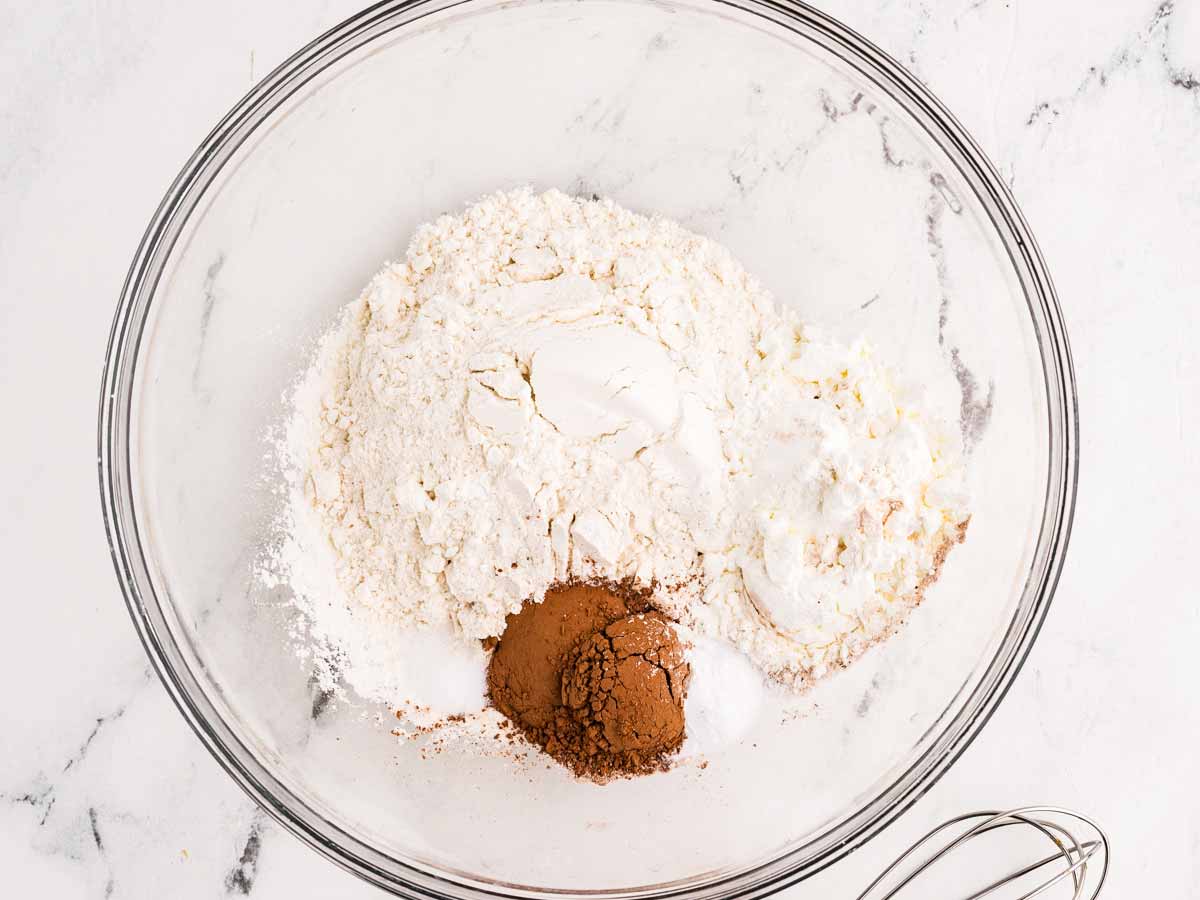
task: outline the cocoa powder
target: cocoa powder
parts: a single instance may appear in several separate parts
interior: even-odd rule
[[[570,654],[562,674],[562,703],[586,732],[589,742],[611,755],[628,758],[636,768],[642,757],[653,758],[678,749],[684,737],[683,701],[690,672],[675,631],[659,613],[644,613],[623,617],[582,641]]]
[[[684,734],[683,702],[689,672],[678,636],[663,615],[649,610],[649,594],[626,586],[573,583],[551,587],[542,603],[526,603],[519,613],[509,615],[487,670],[490,702],[529,740],[579,776],[599,781],[663,769],[669,756],[680,747]]]

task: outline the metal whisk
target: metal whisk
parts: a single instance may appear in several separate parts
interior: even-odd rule
[[[936,827],[909,848],[880,874],[856,900],[891,900],[898,897],[927,896],[911,885],[933,865],[964,845],[994,831],[1014,826],[1034,830],[1049,841],[1055,849],[1053,853],[1006,874],[964,896],[962,900],[976,900],[1007,888],[1006,895],[1016,900],[1028,900],[1049,890],[1056,884],[1066,883],[1073,888],[1072,900],[1096,900],[1105,882],[1109,864],[1109,841],[1103,830],[1091,819],[1065,809],[1045,806],[1032,806],[1005,811],[977,811],[958,816]]]

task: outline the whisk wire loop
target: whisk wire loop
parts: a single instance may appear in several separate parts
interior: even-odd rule
[[[1005,811],[993,810],[976,811],[957,816],[930,830],[889,865],[856,900],[895,900],[915,880],[941,859],[966,843],[990,832],[1009,827],[1022,827],[1035,830],[1055,845],[1056,852],[1017,869],[966,896],[962,900],[980,900],[1054,863],[1066,863],[1062,868],[1013,900],[1032,900],[1067,879],[1071,882],[1073,900],[1095,900],[1106,882],[1109,864],[1109,842],[1104,832],[1093,820],[1072,811],[1050,806],[1030,806]],[[959,835],[920,861],[901,877],[897,872],[907,863],[917,861],[919,852],[943,833],[969,822],[975,823]],[[900,878],[886,893],[874,893],[892,877]],[[1096,885],[1087,894],[1092,879]],[[1088,876],[1098,871],[1098,875],[1094,880]]]

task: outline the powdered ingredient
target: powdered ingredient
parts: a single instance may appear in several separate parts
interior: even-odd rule
[[[684,704],[690,672],[678,634],[661,614],[651,612],[624,617],[586,638],[570,654],[562,674],[562,702],[586,731],[589,740],[608,755],[625,760],[632,770],[677,751],[684,740]]]
[[[630,604],[645,609],[645,601],[635,597],[623,597],[603,587],[586,584],[572,584],[550,589],[540,604],[527,604],[520,612],[506,616],[506,625],[488,668],[488,693],[494,705],[509,718],[527,729],[539,730],[549,727],[561,703],[561,674],[566,656],[580,641],[630,612]]]
[[[691,671],[684,710],[686,719],[686,739],[681,751],[681,757],[702,757],[740,741],[749,731],[760,714],[767,697],[767,687],[762,674],[746,656],[728,642],[686,630],[680,634],[686,645],[686,657]]]
[[[667,757],[678,749],[684,736],[683,702],[688,672],[682,646],[674,630],[659,613],[648,612],[649,594],[632,586],[573,583],[551,587],[541,603],[527,603],[518,614],[511,614],[487,670],[490,701],[529,739],[577,775],[601,782],[625,775],[641,774],[665,767]]]

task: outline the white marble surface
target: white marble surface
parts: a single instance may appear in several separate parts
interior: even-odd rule
[[[830,0],[825,7],[902,59],[950,105],[1009,179],[1048,256],[1061,295],[1078,368],[1083,437],[1080,498],[1072,547],[1054,607],[1030,660],[994,719],[951,772],[890,831],[858,855],[789,893],[795,897],[848,896],[903,838],[963,809],[1045,801],[1086,809],[1108,826],[1116,848],[1111,896],[1186,896],[1200,880],[1200,782],[1193,746],[1200,741],[1200,708],[1193,699],[1200,620],[1189,575],[1200,518],[1200,457],[1195,448],[1200,330],[1200,1],[970,0]],[[125,267],[163,189],[205,132],[256,79],[301,43],[355,10],[355,2],[158,3],[132,1],[84,5],[8,3],[0,14],[0,233],[0,379],[7,424],[1,453],[7,627],[0,631],[0,666],[7,688],[0,710],[0,892],[57,897],[378,896],[267,821],[200,747],[149,670],[119,596],[101,526],[95,476],[95,413],[104,341]]]

